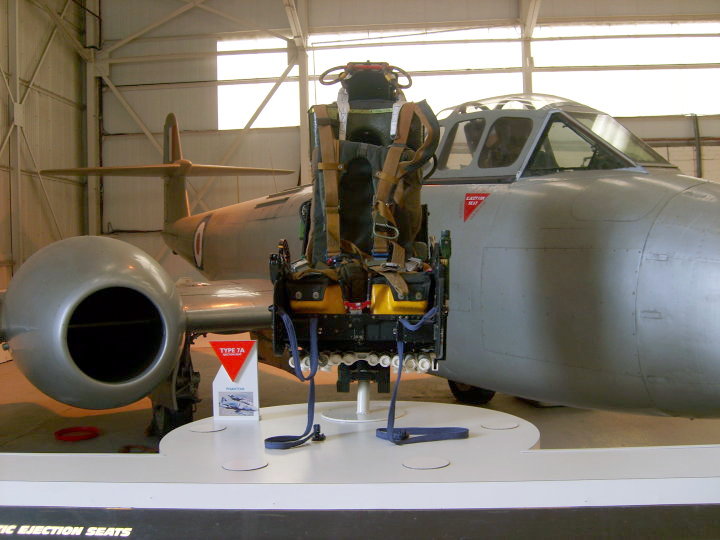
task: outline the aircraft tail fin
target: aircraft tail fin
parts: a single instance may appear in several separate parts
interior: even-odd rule
[[[178,123],[174,114],[170,113],[166,118],[164,130],[163,163],[172,163],[177,161],[183,159]]]
[[[175,114],[171,113],[165,119],[164,132],[163,164],[154,165],[100,167],[57,169],[43,169],[40,174],[66,176],[89,176],[94,175],[136,177],[164,177],[165,226],[166,228],[177,220],[190,215],[186,191],[186,177],[231,176],[258,176],[291,174],[293,170],[246,167],[205,165],[196,165],[183,157],[180,139],[180,132]]]
[[[181,167],[174,173],[164,176],[164,228],[166,229],[173,223],[190,215],[190,208],[186,186],[186,175],[192,167],[191,162],[183,160],[178,122],[174,114],[170,112],[166,118],[164,126],[163,149],[163,163],[168,164],[176,164]]]

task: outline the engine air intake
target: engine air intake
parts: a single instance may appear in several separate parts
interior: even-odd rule
[[[133,289],[122,287],[111,287],[94,292],[84,299],[78,306],[70,318],[67,333],[67,346],[73,361],[84,374],[96,380],[109,383],[126,381],[139,375],[152,365],[160,353],[165,333],[161,315],[156,306],[144,295]]]

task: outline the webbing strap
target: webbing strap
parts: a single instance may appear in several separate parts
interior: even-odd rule
[[[296,281],[301,279],[305,276],[309,274],[319,274],[323,275],[327,277],[331,280],[335,282],[339,281],[339,277],[337,271],[333,269],[329,268],[315,268],[309,266],[299,271],[291,273],[290,276],[293,281]]]
[[[383,276],[391,287],[398,293],[406,297],[409,292],[409,286],[403,277],[395,270],[385,270],[380,266],[372,266],[370,269]]]
[[[318,125],[320,143],[321,161],[317,166],[322,172],[325,200],[325,212],[326,236],[327,258],[332,257],[340,253],[340,227],[339,204],[339,191],[338,154],[337,142],[333,133],[326,105],[316,105],[315,109]]]
[[[380,215],[393,225],[396,225],[394,217],[388,206],[391,201],[393,189],[402,193],[402,184],[400,180],[402,173],[400,160],[407,147],[407,142],[413,118],[417,114],[422,119],[422,113],[415,102],[404,102],[400,108],[396,135],[393,143],[389,149],[384,162],[382,171],[376,175],[379,181],[376,192],[374,214],[376,216]],[[388,244],[387,240],[376,235],[374,239],[374,252],[388,252]]]
[[[393,248],[392,256],[391,258],[391,262],[397,264],[399,267],[404,268],[406,257],[406,253],[405,249],[401,245],[396,242],[392,242]]]
[[[338,93],[337,101],[338,119],[339,123],[338,132],[338,140],[342,141],[346,140],[347,122],[350,109],[348,92],[342,85]]]
[[[401,176],[418,169],[431,158],[435,151],[437,146],[439,134],[439,127],[437,119],[425,100],[414,103],[414,113],[418,118],[425,130],[425,137],[420,147],[416,150],[412,159],[406,162],[400,163]]]
[[[394,226],[396,225],[394,217],[387,205],[390,201],[392,190],[399,180],[398,169],[402,155],[405,150],[413,117],[415,112],[415,102],[404,102],[401,107],[397,124],[397,133],[393,143],[389,149],[384,162],[382,171],[376,174],[378,181],[375,199],[374,217],[381,216]],[[373,251],[379,253],[388,253],[388,240],[375,234]]]
[[[398,123],[397,134],[393,142],[388,151],[383,167],[382,173],[379,177],[376,199],[388,203],[394,182],[388,181],[397,177],[398,168],[402,155],[405,150],[413,117],[416,112],[416,104],[413,102],[405,102],[400,111]]]
[[[377,199],[389,204],[392,187],[402,178],[420,168],[434,153],[437,146],[439,134],[439,127],[436,119],[432,111],[425,101],[415,103],[405,103],[401,111],[397,137],[395,142],[403,145],[403,149],[395,150],[395,144],[390,150],[382,171],[382,175],[378,175],[381,181],[378,187]],[[410,160],[403,162],[399,161],[407,141],[412,121],[416,115],[425,130],[425,138]],[[401,181],[395,188],[394,202],[400,204],[403,198],[403,184]],[[382,183],[383,178],[390,179],[391,183]]]
[[[307,378],[302,372],[299,356],[297,338],[292,321],[285,311],[279,313],[287,332],[294,363],[295,376],[302,381],[310,381],[308,395],[307,424],[304,433],[298,436],[288,435],[273,436],[265,439],[265,449],[289,449],[303,444],[309,440],[320,441],[326,437],[321,433],[319,424],[314,424],[315,394],[315,385],[314,378],[317,372],[319,364],[318,359],[317,328],[318,322],[317,318],[310,319],[310,371]]]
[[[396,402],[400,384],[404,357],[404,342],[398,339],[397,344],[399,361],[398,374],[393,390],[388,415],[387,428],[377,428],[376,437],[387,440],[399,445],[453,439],[466,439],[469,435],[469,429],[460,427],[448,427],[422,428],[418,427],[394,428]],[[425,324],[430,323],[437,313],[437,307],[432,307],[417,323],[413,324],[404,319],[399,320],[408,331],[415,331]]]
[[[404,95],[401,90],[398,89],[397,92],[398,96],[397,100],[393,103],[391,121],[390,130],[390,134],[391,138],[395,138],[397,131],[400,110],[406,101]]]

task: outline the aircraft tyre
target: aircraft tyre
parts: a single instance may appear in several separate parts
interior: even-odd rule
[[[482,405],[486,404],[494,397],[496,392],[491,390],[486,389],[454,381],[448,379],[448,383],[451,391],[454,396],[459,402],[477,405]]]
[[[156,405],[153,409],[153,415],[151,423],[147,429],[148,435],[153,436],[163,437],[175,429],[193,421],[194,404],[194,400],[184,399],[180,399],[177,404],[178,408],[174,410],[161,405]]]

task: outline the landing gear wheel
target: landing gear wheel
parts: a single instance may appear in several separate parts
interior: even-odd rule
[[[473,386],[466,384],[448,380],[448,383],[451,391],[454,396],[459,402],[480,405],[487,404],[495,395],[495,391]]]
[[[200,378],[199,373],[194,371],[190,351],[190,347],[196,336],[189,334],[186,337],[182,353],[179,360],[172,373],[150,393],[152,404],[152,420],[145,432],[150,436],[164,436],[174,429],[193,421],[193,414],[195,410],[195,404],[201,400],[197,397]]]
[[[178,400],[178,410],[173,410],[164,406],[158,405],[153,408],[153,415],[151,423],[147,430],[149,436],[154,436],[163,437],[173,430],[177,428],[193,421],[193,416],[195,401],[187,399]]]

